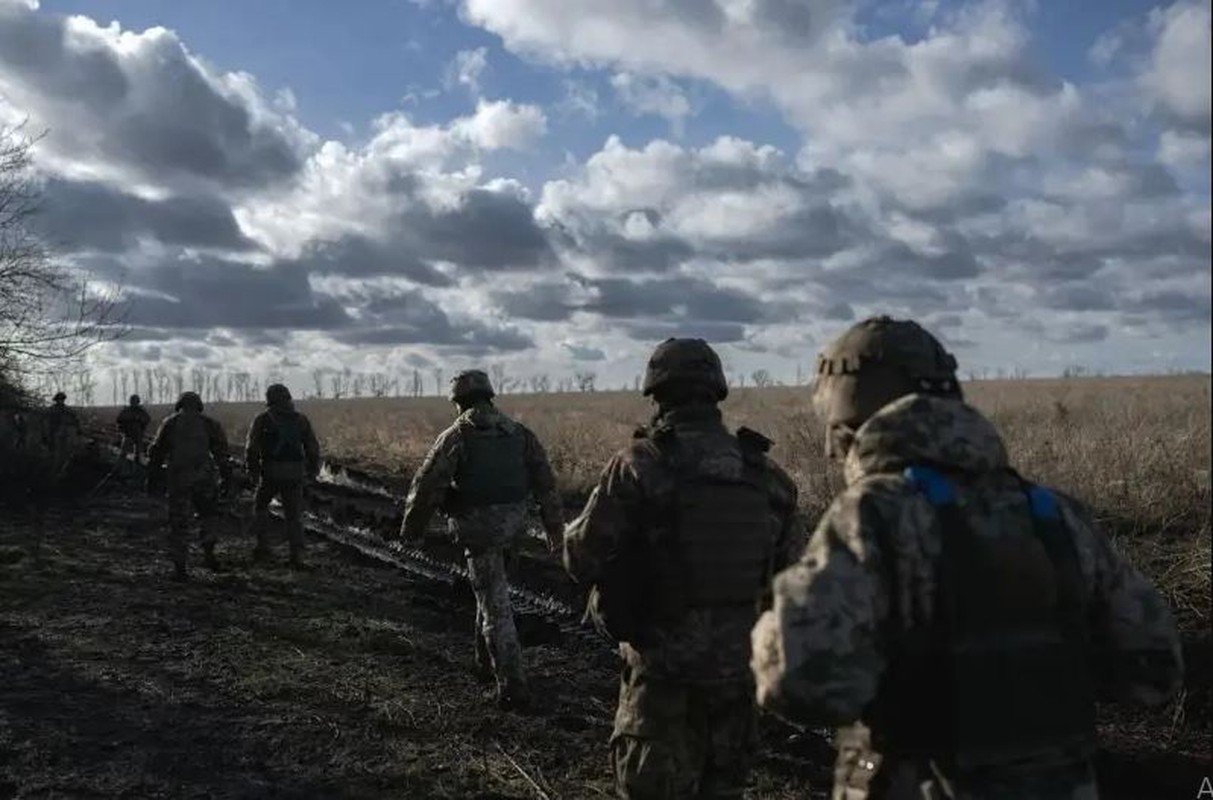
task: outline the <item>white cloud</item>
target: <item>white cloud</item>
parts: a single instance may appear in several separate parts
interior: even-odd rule
[[[682,133],[684,121],[693,113],[690,101],[680,87],[665,76],[644,76],[626,72],[614,74],[611,80],[611,84],[621,102],[630,110],[637,114],[658,116],[667,120],[678,135]]]
[[[482,47],[472,50],[459,51],[448,69],[448,81],[466,87],[475,95],[479,95],[481,91],[480,78],[487,66],[487,48]]]
[[[1198,0],[1194,2],[1180,1],[1165,9],[1155,9],[1150,16],[1150,29],[1156,37],[1149,67],[1141,80],[1164,110],[1186,125],[1194,126],[1208,135],[1210,123],[1210,103],[1211,15],[1209,2]]]
[[[541,109],[534,105],[518,104],[508,101],[490,101],[480,100],[473,116],[458,120],[451,126],[452,130],[478,147],[490,150],[506,149],[521,150],[528,148],[547,133],[546,117]]]

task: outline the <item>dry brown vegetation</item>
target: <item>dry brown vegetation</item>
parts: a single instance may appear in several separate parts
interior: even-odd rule
[[[1025,476],[1085,500],[1122,550],[1166,592],[1180,620],[1189,657],[1189,697],[1176,711],[1177,726],[1187,720],[1208,732],[1208,681],[1194,679],[1209,667],[1210,553],[1210,379],[1206,376],[978,381],[966,385],[968,400],[991,417],[1004,435],[1013,463]],[[584,498],[610,454],[626,443],[638,423],[646,422],[652,407],[637,394],[606,392],[500,396],[497,404],[533,429],[542,439],[571,507]],[[442,398],[307,400],[298,404],[313,420],[327,457],[406,479],[421,462],[433,438],[452,421],[453,408]],[[754,427],[776,441],[772,454],[797,480],[806,517],[815,521],[841,483],[840,472],[823,457],[822,426],[810,410],[807,387],[735,390],[723,406],[729,425]],[[214,404],[208,410],[223,422],[234,442],[241,442],[257,406],[253,404]]]

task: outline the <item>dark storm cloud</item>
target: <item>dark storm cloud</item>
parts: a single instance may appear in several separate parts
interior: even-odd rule
[[[1109,329],[1106,325],[1078,322],[1055,329],[1045,329],[1044,336],[1047,340],[1059,344],[1088,344],[1102,342],[1109,336]]]
[[[670,337],[681,337],[702,338],[712,343],[728,343],[742,341],[745,336],[745,326],[738,324],[723,322],[711,322],[695,320],[686,320],[675,322],[654,322],[624,323],[624,331],[630,339],[656,344]]]
[[[347,326],[352,321],[342,306],[332,298],[313,293],[304,273],[279,267],[264,268],[218,259],[179,260],[159,265],[143,274],[142,288],[158,293],[137,295],[131,301],[129,322],[134,325],[170,328],[200,328],[330,330]]]
[[[137,238],[150,238],[166,245],[230,250],[234,251],[255,249],[257,245],[242,233],[228,204],[212,196],[183,196],[154,201],[127,194],[115,187],[95,182],[81,182],[53,179],[46,183],[42,212],[35,221],[49,241],[58,247],[73,250],[98,250],[111,253],[123,252],[135,246]]]
[[[111,34],[78,17],[70,24],[67,17],[0,3],[0,87],[18,107],[24,107],[48,125],[54,149],[78,158],[89,158],[133,168],[146,178],[164,184],[180,179],[199,179],[230,187],[261,187],[298,173],[302,163],[303,137],[294,126],[252,106],[250,100],[207,71],[189,55],[173,33],[158,28],[134,35],[118,50]]]
[[[569,353],[574,360],[588,362],[605,360],[606,356],[605,352],[599,348],[569,344],[565,343],[563,346]]]
[[[357,318],[348,328],[332,333],[333,339],[346,344],[391,345],[427,344],[444,347],[460,353],[477,354],[523,350],[534,346],[534,340],[513,327],[492,325],[475,320],[454,321],[435,303],[416,291],[395,289],[383,291],[368,287],[359,287],[341,299],[357,308]]]
[[[356,277],[373,277],[380,276],[403,277],[424,285],[443,287],[451,285],[451,279],[414,255],[403,251],[389,242],[381,242],[358,236],[348,236],[332,241],[318,241],[307,244],[301,257],[284,262],[285,266],[307,273]]]
[[[554,258],[547,235],[536,224],[532,206],[522,198],[507,192],[473,189],[465,194],[460,204],[450,211],[435,213],[428,209],[409,212],[400,222],[400,234],[403,242],[412,246],[419,256],[426,259],[450,261],[466,268],[490,270],[529,269],[549,265]]]
[[[1120,310],[1132,314],[1145,314],[1163,318],[1171,322],[1210,322],[1211,302],[1207,289],[1203,292],[1189,293],[1177,291],[1148,292],[1135,297],[1123,299],[1119,306]]]

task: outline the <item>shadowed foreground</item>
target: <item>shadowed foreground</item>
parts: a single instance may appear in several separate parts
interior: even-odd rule
[[[420,582],[317,542],[309,554],[315,570],[294,574],[280,564],[254,569],[247,561],[252,542],[236,541],[229,530],[218,552],[231,571],[216,577],[194,565],[191,584],[173,584],[161,554],[160,507],[141,497],[118,495],[75,513],[53,512],[39,566],[12,547],[29,544],[30,529],[0,517],[0,543],[9,555],[0,573],[0,797],[225,797],[510,798],[611,796],[606,754],[616,678],[604,659],[544,644],[526,647],[526,661],[542,707],[526,716],[497,710],[471,674],[471,597]],[[807,786],[802,771],[773,754],[756,780],[753,797],[791,797],[790,789]]]

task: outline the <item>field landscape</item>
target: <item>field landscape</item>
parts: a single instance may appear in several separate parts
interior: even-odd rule
[[[188,669],[198,683],[218,681],[263,703],[285,695],[309,708],[346,749],[325,752],[329,767],[347,778],[349,795],[376,797],[389,786],[415,786],[422,796],[549,797],[605,796],[609,791],[604,752],[613,689],[612,656],[568,628],[519,612],[529,666],[552,703],[535,719],[485,710],[495,721],[489,730],[475,725],[483,704],[466,684],[470,608],[457,587],[414,580],[331,541],[318,540],[321,563],[317,575],[268,579],[247,563],[247,540],[235,522],[222,546],[235,572],[205,579],[153,615],[211,660]],[[1107,797],[1144,797],[1147,786],[1183,787],[1209,756],[1210,592],[1209,377],[1203,376],[969,382],[966,396],[998,424],[1021,473],[1085,500],[1114,542],[1167,595],[1181,626],[1187,665],[1186,689],[1177,701],[1161,711],[1102,708],[1100,773]],[[344,467],[395,497],[382,501],[370,525],[393,526],[402,492],[435,435],[450,422],[454,410],[443,398],[299,400],[317,429],[331,476]],[[571,517],[582,504],[603,463],[651,413],[647,401],[632,392],[498,396],[498,405],[533,428],[547,447]],[[793,474],[801,490],[802,513],[812,524],[841,485],[840,473],[822,454],[821,426],[809,407],[807,386],[735,390],[723,406],[728,422],[761,430],[776,442],[771,454]],[[792,798],[807,785],[816,797],[828,773],[829,744],[770,719],[764,723],[766,751],[751,797]],[[101,537],[119,519],[133,520],[146,549],[135,564],[117,562],[109,567],[126,576],[133,594],[122,599],[93,596],[89,603],[128,604],[163,580],[155,509],[120,485],[89,502],[103,507],[87,538]],[[536,543],[525,550],[514,580],[577,607],[581,592],[563,579],[554,558]],[[207,410],[223,423],[233,444],[239,444],[259,404],[212,403]],[[154,680],[118,643],[142,653],[152,642],[131,642],[129,630],[110,643],[112,658],[137,681]],[[225,765],[231,756],[205,732],[221,722],[205,714],[195,721],[207,757]],[[361,763],[383,736],[408,757],[392,766]],[[343,794],[303,767],[297,796]],[[367,741],[366,725],[405,713],[408,732],[389,726]],[[425,545],[430,556],[457,565],[459,556],[437,536]],[[249,661],[290,661],[289,678],[247,668]],[[363,654],[326,649],[353,636],[368,647]],[[282,768],[296,747],[322,747],[301,733],[303,742],[283,741]],[[449,703],[420,712],[421,698],[434,689]],[[527,744],[498,752],[509,730]],[[113,409],[94,409],[91,424],[102,427]],[[317,508],[330,507],[319,488],[312,493]],[[61,597],[68,609],[90,594]],[[257,609],[246,621],[236,599]],[[420,752],[411,737],[418,734],[429,743]],[[221,793],[232,785],[200,782]]]

